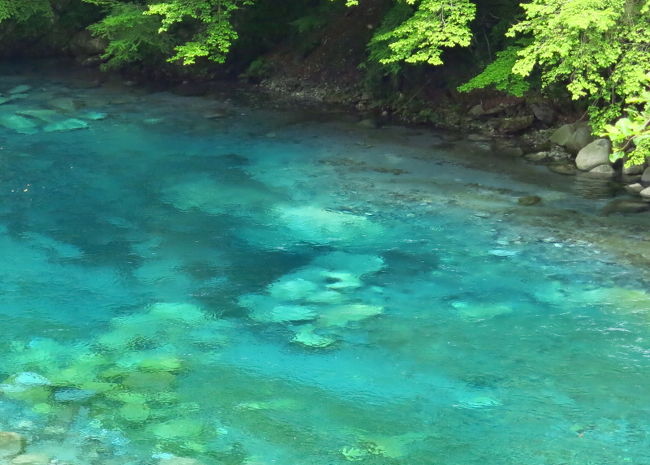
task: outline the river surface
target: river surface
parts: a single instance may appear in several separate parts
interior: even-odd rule
[[[90,88],[83,78],[4,64],[0,79],[0,258],[0,430],[21,432],[31,440],[27,448],[72,464],[153,464],[174,456],[194,458],[207,465],[342,465],[350,463],[381,465],[646,465],[650,463],[650,320],[648,215],[602,217],[597,214],[607,200],[586,194],[578,182],[511,158],[501,158],[452,136],[414,128],[363,129],[350,116],[306,110],[273,110],[266,104],[245,104],[236,98],[198,99],[108,85]],[[539,194],[543,203],[525,208],[516,199]]]

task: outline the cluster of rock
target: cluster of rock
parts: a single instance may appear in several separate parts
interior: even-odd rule
[[[21,84],[0,93],[0,126],[20,134],[31,135],[41,132],[59,132],[90,128],[89,122],[104,119],[107,115],[102,112],[89,110],[79,111],[77,104],[74,99],[67,97],[57,97],[49,96],[45,101],[42,94],[35,99],[31,93],[32,87],[26,84]]]
[[[26,437],[16,432],[4,431],[0,431],[0,464],[5,465],[59,465],[62,463],[58,458],[47,453],[39,452],[28,452],[30,445]],[[192,458],[180,457],[174,456],[170,454],[162,454],[157,465],[203,465],[197,460]]]
[[[462,124],[478,133],[470,135],[468,139],[481,142],[490,140],[488,150],[507,156],[521,156],[528,161],[546,165],[550,171],[564,175],[576,175],[580,177],[581,182],[599,182],[607,183],[611,186],[618,184],[634,197],[630,198],[621,197],[613,200],[604,210],[604,214],[615,212],[638,212],[650,210],[650,159],[639,165],[626,166],[625,160],[611,161],[612,146],[608,138],[595,138],[587,121],[578,121],[556,127],[559,116],[550,105],[542,103],[528,103],[523,99],[512,97],[501,97],[483,102],[470,108]],[[527,198],[523,205],[532,205],[536,203]]]
[[[576,154],[575,165],[578,170],[593,176],[607,179],[619,176],[626,185],[626,190],[631,193],[640,195],[645,200],[650,201],[650,170],[647,159],[644,164],[628,166],[622,161],[612,162],[610,158],[611,152],[611,142],[605,138],[594,139],[591,133],[591,129],[586,123],[578,122],[571,124],[566,124],[557,129],[550,138],[551,142],[563,147],[568,151]]]

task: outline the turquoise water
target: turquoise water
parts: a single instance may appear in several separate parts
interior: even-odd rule
[[[650,463],[650,300],[646,269],[600,239],[604,230],[642,257],[647,250],[647,217],[604,219],[592,213],[606,200],[588,198],[567,178],[544,174],[543,169],[488,155],[481,146],[425,130],[391,127],[376,131],[359,128],[346,115],[270,109],[267,101],[242,103],[242,96],[217,100],[186,98],[111,85],[88,89],[84,79],[6,67],[0,90],[10,100],[0,106],[0,354],[0,430],[19,431],[30,438],[29,448],[75,464],[144,464],[175,456],[198,458],[205,464],[289,465],[398,464],[601,465]],[[520,207],[516,198],[534,193],[545,199],[540,207]]]

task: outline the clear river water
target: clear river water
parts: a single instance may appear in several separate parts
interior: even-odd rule
[[[304,109],[273,109],[271,103],[234,98],[190,98],[108,84],[94,88],[82,77],[54,73],[38,67],[4,64],[0,76],[0,428],[27,436],[27,451],[44,453],[71,465],[157,464],[176,456],[222,465],[595,465],[650,465],[650,319],[648,215],[598,215],[606,201],[573,178],[549,173],[544,167],[491,153],[461,137],[414,128],[363,129],[349,115]],[[542,204],[526,207],[516,203],[524,195],[540,195]]]

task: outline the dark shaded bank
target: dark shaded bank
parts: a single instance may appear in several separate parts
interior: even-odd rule
[[[585,178],[587,184],[605,185],[597,190],[611,196],[629,196],[624,203],[617,203],[604,210],[604,214],[648,211],[645,200],[650,200],[650,174],[647,164],[624,169],[621,162],[609,163],[609,143],[595,140],[580,108],[565,95],[550,98],[531,93],[520,99],[494,91],[457,92],[457,86],[477,73],[494,45],[486,37],[467,49],[452,49],[445,52],[443,66],[406,65],[396,74],[368,60],[368,42],[380,26],[393,2],[386,0],[369,0],[360,8],[347,8],[341,3],[291,1],[279,6],[262,0],[236,18],[240,35],[225,64],[202,63],[189,67],[168,63],[161,56],[126,65],[119,70],[105,71],[105,42],[92,36],[85,28],[98,18],[91,4],[69,9],[64,2],[56,11],[54,19],[37,30],[23,31],[16,25],[6,27],[0,35],[1,54],[14,60],[48,57],[66,67],[73,62],[86,70],[88,86],[119,83],[152,91],[169,90],[184,96],[221,96],[233,92],[243,98],[264,99],[267,105],[279,106],[306,105],[325,111],[342,109],[356,115],[361,126],[374,130],[392,123],[419,125],[451,131],[485,151],[494,151],[508,157],[523,157],[530,162],[547,166],[552,173]],[[479,11],[479,25],[489,25],[488,13]]]

